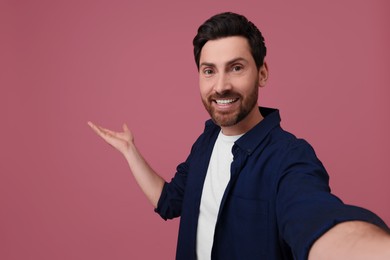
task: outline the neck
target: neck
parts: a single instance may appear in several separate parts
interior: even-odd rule
[[[260,113],[258,106],[254,106],[254,107],[248,115],[242,120],[238,123],[232,126],[225,127],[221,127],[222,131],[223,134],[228,136],[237,135],[243,134],[247,132],[260,122],[263,118],[263,117]]]

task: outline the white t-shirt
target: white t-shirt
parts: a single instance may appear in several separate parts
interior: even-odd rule
[[[233,159],[233,155],[231,151],[235,141],[239,139],[242,135],[232,136],[226,136],[221,131],[217,139],[213,149],[208,168],[203,188],[201,200],[197,231],[196,251],[198,260],[211,260],[211,253],[216,222],[222,198],[230,178],[230,166]]]

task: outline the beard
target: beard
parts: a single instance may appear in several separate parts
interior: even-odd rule
[[[235,125],[240,122],[247,117],[247,116],[257,104],[258,94],[258,84],[256,84],[251,92],[245,97],[233,91],[227,91],[221,94],[216,93],[206,98],[202,98],[203,105],[211,117],[214,123],[222,127],[227,127]],[[230,98],[233,97],[238,98],[241,102],[239,108],[234,111],[229,111],[225,112],[221,111],[216,111],[213,105],[212,107],[213,100],[217,99],[226,98]]]

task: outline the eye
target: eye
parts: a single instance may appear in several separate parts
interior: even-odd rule
[[[243,66],[241,65],[236,65],[232,66],[232,71],[237,72],[241,71],[243,68]]]
[[[206,68],[202,70],[203,74],[208,75],[208,76],[213,74],[215,72],[213,70],[209,68]]]

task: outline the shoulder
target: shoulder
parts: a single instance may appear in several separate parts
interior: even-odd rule
[[[293,134],[285,130],[278,126],[271,130],[264,143],[267,149],[276,150],[282,155],[287,155],[299,151],[303,152],[307,152],[311,154],[315,154],[314,150],[309,142],[302,138],[298,138]]]

